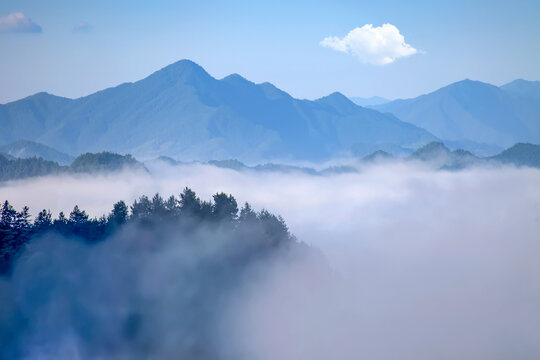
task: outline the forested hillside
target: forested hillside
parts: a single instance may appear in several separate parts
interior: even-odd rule
[[[168,340],[156,335],[152,330],[155,326],[166,328],[165,324],[156,324],[155,311],[171,311],[165,318],[170,318],[175,326],[169,340],[174,341],[174,358],[193,359],[215,359],[218,354],[211,342],[218,320],[216,315],[227,298],[244,277],[254,275],[247,272],[278,254],[302,253],[308,250],[291,235],[283,219],[265,210],[255,212],[247,203],[239,210],[235,197],[221,193],[215,194],[211,201],[202,201],[190,188],[185,188],[179,197],[171,196],[165,199],[158,194],[150,198],[143,196],[128,206],[122,201],[115,203],[109,215],[93,218],[77,206],[68,214],[61,213],[55,218],[45,208],[32,222],[27,207],[17,212],[7,201],[2,204],[0,218],[0,269],[5,283],[0,283],[0,305],[11,310],[12,317],[0,322],[0,337],[4,344],[0,349],[0,358],[10,359],[31,357],[33,348],[27,345],[36,341],[44,346],[55,344],[58,340],[49,337],[49,332],[58,336],[69,334],[78,340],[78,350],[88,358],[168,358]],[[51,317],[59,303],[65,316],[61,321]],[[152,290],[146,294],[140,286],[150,286]]]
[[[83,154],[78,157],[68,166],[59,165],[58,163],[34,157],[30,158],[13,158],[0,153],[0,181],[14,180],[40,176],[76,173],[92,173],[120,171],[126,169],[146,171],[144,165],[136,160],[130,155],[123,155],[107,152],[93,154],[89,153]]]

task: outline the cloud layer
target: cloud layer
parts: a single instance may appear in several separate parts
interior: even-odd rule
[[[389,64],[400,58],[416,54],[418,50],[406,43],[404,37],[400,32],[398,28],[391,24],[384,24],[379,27],[375,27],[371,24],[367,24],[361,27],[358,27],[350,31],[345,37],[341,38],[334,36],[327,37],[322,40],[320,44],[325,47],[338,51],[347,53],[356,57],[364,63],[376,65],[384,65]]]
[[[20,13],[13,13],[3,17],[0,17],[0,33],[42,33],[42,28],[25,15],[19,12]]]
[[[538,234],[540,230],[540,171],[536,169],[483,168],[454,172],[425,170],[409,163],[367,167],[361,174],[344,174],[325,177],[293,174],[238,172],[201,165],[151,168],[155,175],[125,173],[109,176],[67,176],[32,179],[4,184],[0,189],[1,196],[13,202],[19,210],[26,203],[34,212],[48,206],[56,215],[60,210],[69,211],[76,203],[96,216],[109,211],[112,202],[158,191],[165,195],[177,193],[185,186],[191,186],[204,200],[217,191],[232,193],[241,202],[249,200],[255,208],[265,208],[282,215],[298,238],[319,248],[332,270],[330,276],[311,260],[287,265],[278,264],[246,284],[224,316],[223,335],[225,358],[265,360],[270,359],[405,359],[426,360],[446,358],[457,359],[538,358],[540,351],[540,315],[538,311],[540,274]],[[167,311],[163,319],[157,315],[160,332],[171,315]],[[163,264],[165,260],[156,258],[151,264]],[[162,302],[175,300],[165,294]],[[154,281],[153,268],[147,276]]]

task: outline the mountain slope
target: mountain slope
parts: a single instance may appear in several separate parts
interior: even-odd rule
[[[55,125],[56,119],[51,115],[59,112],[65,107],[72,103],[73,100],[55,96],[44,92],[4,105],[0,105],[0,122],[3,131],[0,131],[0,143],[4,144],[10,142],[20,139],[35,139]]]
[[[540,145],[535,144],[523,143],[519,143],[505,150],[499,154],[490,158],[499,162],[521,166],[540,167]]]
[[[54,161],[62,165],[69,165],[75,158],[65,153],[60,152],[53,148],[32,141],[24,140],[17,140],[17,141],[4,145],[0,145],[0,153],[4,153],[16,158],[23,158],[40,157],[45,160]]]
[[[68,153],[96,152],[105,150],[147,157],[163,155],[190,160],[200,160],[236,158],[247,161],[286,159],[316,160],[349,151],[353,146],[360,144],[382,145],[389,144],[413,148],[435,139],[430,133],[413,125],[405,123],[394,117],[357,106],[338,92],[316,101],[298,100],[268,83],[255,84],[235,74],[220,80],[213,78],[202,67],[188,60],[183,60],[166,67],[140,81],[119,85],[82,98],[72,100],[41,94],[0,106],[0,123],[8,130],[0,137],[0,142],[8,142],[22,137],[51,146]],[[29,130],[25,135],[23,130],[26,126]],[[22,127],[15,124],[27,124]]]
[[[504,90],[515,94],[521,96],[532,98],[539,100],[540,98],[540,81],[529,81],[522,79],[518,79],[499,87]]]
[[[451,151],[441,142],[432,142],[425,145],[418,149],[407,158],[409,160],[415,160],[423,162],[442,169],[453,170],[462,169],[480,163],[481,159],[475,156],[471,153],[462,149]]]
[[[476,81],[464,80],[442,88],[432,93],[411,99],[403,100],[396,100],[389,103],[372,107],[378,110],[394,114],[402,120],[426,129],[441,139],[445,140],[482,143],[506,147],[520,141],[540,142],[540,101],[530,96],[523,96],[521,92],[507,90],[513,87],[519,87],[515,84],[501,88],[488,84]]]

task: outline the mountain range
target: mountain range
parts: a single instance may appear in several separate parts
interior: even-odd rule
[[[142,158],[164,155],[187,160],[202,160],[235,158],[251,162],[274,160],[319,160],[350,153],[352,148],[364,153],[387,148],[412,149],[436,139],[431,133],[414,125],[402,121],[394,116],[356,105],[339,92],[313,101],[296,99],[269,83],[255,84],[236,74],[217,80],[192,61],[182,60],[160,70],[137,82],[123,84],[77,99],[70,99],[42,93],[0,106],[0,124],[4,130],[0,134],[0,144],[22,139],[35,141],[69,154],[105,151],[129,153]]]
[[[518,142],[540,143],[540,82],[519,79],[500,87],[477,81],[467,80],[454,83],[428,94],[411,99],[388,101],[382,98],[353,98],[359,105],[337,92],[313,101],[297,99],[269,83],[255,84],[235,73],[219,80],[213,77],[197,64],[188,60],[181,60],[164,68],[137,82],[123,84],[77,99],[71,99],[40,93],[0,106],[0,152],[19,157],[37,156],[67,164],[80,153],[108,151],[133,155],[143,159],[167,156],[186,161],[224,160],[233,158],[252,163],[268,162],[318,161],[343,156],[361,157],[378,150],[399,155],[409,154],[419,147],[433,141],[442,141],[453,149],[462,148],[480,156],[492,155]]]
[[[452,171],[464,169],[473,166],[484,166],[495,167],[503,165],[522,166],[540,168],[540,145],[519,143],[494,156],[488,157],[478,157],[467,151],[460,149],[452,151],[440,142],[429,142],[406,157],[396,157],[384,151],[379,150],[362,158],[345,164],[323,168],[318,170],[313,168],[275,163],[267,163],[251,166],[245,164],[235,159],[219,160],[213,160],[202,163],[211,166],[229,169],[240,172],[247,171],[263,173],[300,173],[313,176],[349,173],[360,173],[365,166],[384,163],[413,162],[417,165],[437,170],[448,170]],[[79,173],[108,173],[129,170],[141,173],[151,173],[158,174],[166,167],[200,165],[198,161],[185,162],[162,156],[142,163],[138,161],[130,155],[121,155],[108,152],[86,153],[79,156],[68,166],[60,165],[56,162],[41,158],[17,158],[0,153],[0,182],[39,176],[56,175]]]
[[[425,129],[454,147],[461,147],[480,152],[494,152],[518,142],[540,143],[540,82],[519,79],[500,87],[478,81],[466,80],[454,83],[428,94],[410,99],[393,101],[371,107],[382,112],[393,114],[402,120]]]

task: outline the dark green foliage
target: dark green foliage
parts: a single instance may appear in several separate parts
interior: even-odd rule
[[[138,199],[140,200],[135,200],[133,204],[131,206],[132,218],[136,220],[143,220],[150,217],[152,213],[152,204],[148,198],[147,196],[142,196]]]
[[[186,187],[180,195],[180,207],[183,214],[190,216],[197,216],[201,211],[201,200],[196,196],[195,192],[190,189]]]
[[[152,198],[142,196],[129,207],[122,201],[115,203],[109,215],[94,219],[78,206],[74,207],[67,218],[62,212],[54,221],[49,210],[40,211],[32,225],[28,220],[28,207],[18,212],[6,201],[2,206],[0,220],[1,268],[5,292],[0,298],[4,301],[0,321],[0,339],[5,340],[0,348],[0,359],[34,358],[29,351],[29,339],[39,338],[40,346],[53,348],[66,332],[77,339],[77,351],[83,359],[222,359],[215,345],[216,332],[222,321],[222,309],[244,284],[246,277],[257,277],[256,273],[276,261],[287,261],[304,249],[290,234],[283,219],[264,210],[256,212],[246,203],[239,213],[236,198],[223,193],[214,194],[212,201],[202,201],[190,188],[185,188],[179,198],[171,196],[165,200],[157,193]],[[159,352],[164,342],[174,341],[174,352]],[[167,330],[167,340],[161,335]]]
[[[110,214],[97,218],[90,218],[88,214],[76,205],[67,217],[61,211],[56,219],[53,219],[51,212],[45,209],[39,212],[33,223],[30,221],[29,208],[25,207],[18,213],[6,200],[2,206],[0,218],[0,273],[8,273],[14,261],[20,253],[26,243],[34,237],[38,237],[51,232],[79,239],[89,243],[103,240],[122,227],[130,225],[139,226],[146,231],[161,228],[172,228],[174,232],[180,234],[194,231],[203,227],[207,229],[222,229],[226,234],[231,232],[231,238],[237,238],[244,254],[259,254],[293,239],[283,219],[270,213],[266,209],[256,213],[247,202],[239,212],[236,199],[231,195],[220,193],[215,194],[211,201],[202,201],[192,189],[186,187],[178,198],[171,196],[165,200],[157,193],[150,199],[146,196],[140,196],[129,208],[123,200],[115,203]]]
[[[52,225],[52,215],[50,211],[44,209],[39,213],[34,221],[34,228],[39,232],[41,232],[46,231],[50,229]]]
[[[6,156],[0,153],[0,181],[21,179],[31,177],[42,176],[61,173],[66,170],[66,167],[60,166],[55,162],[44,160],[41,158],[31,158],[21,159],[17,158],[9,160]]]
[[[218,193],[213,196],[214,204],[212,210],[212,215],[218,220],[226,220],[231,221],[237,218],[238,208],[236,200],[231,195],[227,195],[224,193]]]
[[[1,207],[0,218],[0,273],[6,273],[10,268],[12,260],[20,254],[23,246],[29,239],[31,230],[31,225],[29,219],[29,208],[25,206],[21,212],[17,212],[9,203],[8,201],[5,201]]]
[[[70,166],[70,170],[77,173],[84,172],[113,171],[118,171],[127,168],[145,169],[143,168],[145,167],[130,155],[122,155],[109,152],[103,152],[99,153],[86,153],[77,157]]]
[[[111,226],[119,226],[123,224],[128,220],[129,212],[128,208],[124,201],[119,201],[113,205],[113,209],[107,220],[108,222]]]
[[[256,220],[257,216],[256,212],[251,208],[250,204],[246,202],[240,211],[239,220],[242,222],[252,222]]]
[[[136,160],[130,155],[121,155],[107,152],[93,154],[88,152],[76,158],[70,166],[62,166],[55,162],[34,157],[28,158],[12,158],[4,154],[0,154],[0,181],[14,180],[32,177],[58,174],[65,173],[87,173],[120,171],[127,168],[132,169],[146,171],[144,165]]]
[[[70,223],[74,225],[78,225],[86,223],[88,220],[88,216],[85,211],[80,210],[78,206],[79,205],[76,205],[71,213],[70,212],[69,223]]]

